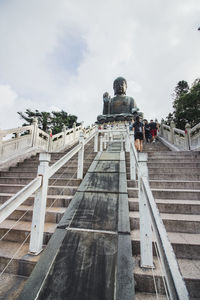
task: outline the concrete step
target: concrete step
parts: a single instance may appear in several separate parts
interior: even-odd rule
[[[32,171],[31,172],[35,174],[36,174],[38,169],[37,167],[35,168],[25,167],[21,166],[19,167],[11,167],[9,170],[10,173],[20,172],[24,172],[24,173]],[[76,172],[77,170],[77,162],[76,165],[68,164],[65,166],[59,169],[56,173],[61,173],[69,171],[70,172]],[[84,164],[84,170],[87,170],[88,169],[90,165],[88,165]]]
[[[200,174],[190,174],[186,173],[182,174],[181,173],[173,174],[163,174],[165,173],[159,174],[153,174],[149,173],[149,179],[152,180],[177,180],[196,181],[200,181]],[[126,174],[128,175],[128,178],[130,178],[130,174]]]
[[[160,295],[162,294],[156,295],[157,294],[148,293],[136,292],[135,295],[135,300],[159,300],[157,299],[161,300],[165,300],[167,299],[165,295]]]
[[[74,195],[76,191],[78,186],[59,186],[55,185],[53,186],[49,186],[48,191],[48,195]],[[24,186],[25,185],[9,184],[0,184],[0,193],[10,193],[14,194],[21,190]]]
[[[199,234],[200,232],[200,215],[182,214],[178,214],[160,213],[161,217],[165,226],[167,233],[168,231],[173,232],[179,232],[190,233]],[[132,211],[129,213],[131,230],[140,228],[139,227],[139,212],[137,211],[132,212]]]
[[[200,256],[200,234],[185,233],[171,232],[167,232],[168,238],[174,250],[174,252],[177,258],[188,259],[196,259],[198,260]],[[131,231],[132,251],[134,256],[135,255],[139,255],[140,253],[140,231],[135,229]],[[153,252],[154,256],[156,256],[155,245],[156,237],[155,239],[154,233],[152,237],[153,243]]]
[[[53,207],[68,207],[69,204],[73,196],[74,195],[48,195],[47,200],[47,207],[49,207],[53,205]],[[6,201],[14,195],[15,194],[7,193],[1,193],[0,196],[0,204],[4,203]],[[27,205],[33,205],[34,200],[34,196],[30,197],[22,204]]]
[[[24,205],[20,205],[8,218],[10,220],[16,220],[16,221],[21,218],[21,220],[28,222],[32,222],[33,206]],[[66,209],[67,208],[61,207],[48,207],[46,211],[45,218],[45,222],[58,224],[60,221]]]
[[[162,169],[158,167],[157,168],[155,167],[151,167],[147,170],[149,170],[149,174],[178,174],[182,175],[180,174],[186,174],[184,173],[193,175],[195,174],[199,175],[200,173],[200,168],[190,168],[188,169],[183,167],[171,168],[162,168]]]
[[[9,184],[26,185],[36,177],[29,178],[23,177],[25,178],[13,177],[0,177],[0,185],[5,184]],[[55,185],[55,184],[59,186],[60,185],[72,185],[79,186],[82,180],[74,178],[76,179],[70,178],[72,179],[56,178],[52,178],[50,179],[49,180],[49,185]]]
[[[176,180],[172,181],[168,180],[149,180],[149,183],[151,188],[166,189],[195,189],[200,190],[200,181],[181,181]],[[130,187],[137,187],[138,185],[138,181],[128,180],[127,182],[127,186]]]
[[[11,262],[6,269],[6,273],[9,273],[17,275],[26,276],[30,276],[31,272],[41,256],[41,254],[35,256],[28,254],[29,250],[29,243],[25,243],[22,247],[21,243],[17,242],[1,241],[0,244],[0,259],[1,257],[0,271],[4,271],[3,270],[12,258]]]
[[[135,268],[134,269],[134,276],[136,284],[136,291],[146,293],[155,293],[154,280],[155,279],[156,284],[159,294],[165,294],[165,292],[162,277],[162,271],[158,259],[154,256],[154,262],[155,268],[152,273],[152,269],[144,269],[140,268],[140,256],[136,256],[134,259]],[[196,299],[200,299],[200,288],[199,290],[200,282],[200,260],[196,260],[178,259],[178,263],[182,274],[184,278],[190,297]],[[154,273],[154,278],[152,277]]]
[[[152,188],[151,190],[155,199],[170,199],[193,200],[199,200],[200,198],[200,190],[184,189],[158,189]],[[138,193],[138,189],[136,188],[128,188],[128,197],[133,198],[137,198]]]
[[[3,300],[17,300],[25,284],[28,277],[11,274],[5,273],[4,272],[1,276],[0,285],[0,299]]]
[[[2,238],[4,234],[8,232],[8,230],[10,230],[8,234],[2,239],[5,241],[9,241],[13,242],[17,241],[20,243],[22,243],[30,233],[31,229],[31,224],[30,222],[20,221],[18,223],[14,220],[9,220],[7,219],[1,223],[0,224],[0,238]],[[55,231],[57,224],[53,223],[45,223],[44,233],[43,244],[46,245],[54,231]],[[26,242],[30,242],[28,237]]]
[[[174,161],[175,162],[166,162],[162,163],[158,161],[156,162],[154,162],[148,161],[148,168],[165,168],[163,169],[168,168],[185,168],[187,169],[200,168],[200,162],[180,162],[182,163],[178,162]]]
[[[159,210],[160,213],[166,213],[185,214],[200,214],[200,201],[192,200],[186,200],[168,199],[155,199],[155,201]],[[130,211],[139,211],[139,203],[137,198],[129,198],[129,207]]]

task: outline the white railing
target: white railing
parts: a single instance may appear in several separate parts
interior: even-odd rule
[[[160,128],[159,137],[162,141],[164,143],[172,150],[179,151],[184,150],[191,150],[196,151],[200,150],[200,123],[191,129],[191,126],[188,124],[186,124],[185,130],[186,131],[175,128],[175,125],[173,120],[169,126],[162,123]]]
[[[118,138],[121,133],[121,137],[117,140],[125,142],[125,147],[126,151],[130,152],[130,179],[135,181],[138,177],[138,195],[140,219],[140,240],[141,262],[141,267],[154,269],[153,260],[153,255],[152,238],[153,232],[155,233],[156,243],[158,247],[159,255],[164,272],[167,288],[167,292],[171,299],[187,300],[189,297],[187,289],[183,278],[180,272],[176,258],[172,247],[168,239],[166,230],[161,217],[151,190],[148,179],[147,154],[145,153],[137,153],[136,149],[135,149],[133,136],[127,127],[118,131]],[[98,130],[101,135],[100,142],[100,152],[104,149],[107,144],[114,141],[113,134],[115,133],[115,129],[110,128],[106,130]],[[170,133],[168,133],[164,136],[170,138]],[[179,133],[183,132],[176,132]]]
[[[79,144],[66,154],[58,161],[49,168],[50,156],[49,152],[40,153],[39,159],[41,164],[38,167],[38,172],[37,177],[15,195],[5,202],[0,208],[0,222],[4,221],[11,213],[28,198],[34,193],[35,193],[31,233],[29,252],[36,255],[42,251],[43,236],[46,206],[48,183],[49,178],[56,172],[65,164],[78,152],[78,159],[77,178],[82,179],[83,177],[83,167],[84,145],[88,143],[97,134],[95,126],[88,128],[86,135],[80,134]],[[79,128],[75,133],[75,135],[79,135]]]
[[[38,123],[37,119],[34,119],[33,125],[17,128],[6,130],[0,130],[0,168],[8,167],[15,163],[28,157],[38,152],[45,151],[54,152],[58,152],[63,150],[67,147],[71,146],[78,142],[79,135],[82,129],[82,126],[77,126],[74,124],[73,128],[67,130],[65,126],[62,132],[55,135],[49,134],[45,132],[38,128]],[[90,127],[88,130],[90,131]]]

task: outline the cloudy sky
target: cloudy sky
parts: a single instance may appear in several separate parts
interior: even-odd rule
[[[22,122],[16,112],[23,111],[27,108],[47,111],[62,109],[71,114],[76,114],[79,121],[84,121],[86,125],[94,122],[97,115],[102,113],[102,95],[106,90],[113,97],[112,83],[114,79],[119,76],[126,77],[128,84],[127,95],[134,97],[138,106],[144,113],[146,118],[163,118],[172,110],[172,95],[174,88],[179,80],[186,80],[190,85],[200,74],[200,31],[197,30],[200,25],[200,0],[192,0],[98,0],[0,0],[0,129],[6,129],[20,126]]]

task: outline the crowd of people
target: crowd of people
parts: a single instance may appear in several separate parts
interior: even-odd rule
[[[142,119],[138,116],[136,116],[136,119],[131,122],[129,129],[133,131],[134,131],[135,146],[137,151],[140,152],[144,151],[143,150],[143,141],[145,141],[147,143],[155,143],[156,141],[157,133],[159,129],[159,125],[157,121],[150,120],[150,122],[147,121],[149,120],[144,119],[142,122]]]

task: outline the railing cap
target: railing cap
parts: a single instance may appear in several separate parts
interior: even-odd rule
[[[46,152],[41,152],[39,155],[39,161],[42,162],[43,161],[50,162],[51,157],[50,153]]]

